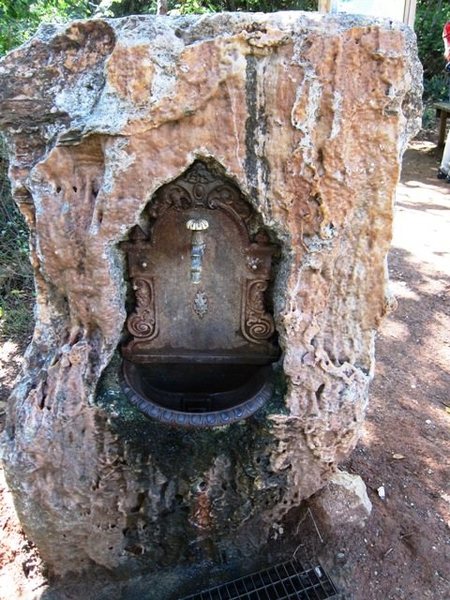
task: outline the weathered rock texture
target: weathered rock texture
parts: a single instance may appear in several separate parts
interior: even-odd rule
[[[309,501],[309,506],[314,512],[316,516],[325,526],[338,529],[349,524],[363,526],[370,515],[372,510],[372,504],[367,494],[367,490],[363,480],[359,475],[351,474],[341,470],[337,470],[329,480],[327,486],[321,490],[318,494]]]
[[[121,573],[191,562],[258,555],[290,511],[325,484],[340,460],[355,446],[364,415],[373,364],[373,337],[385,310],[386,258],[391,237],[392,206],[403,148],[419,122],[420,74],[413,34],[401,25],[304,13],[227,14],[180,18],[133,17],[117,20],[94,20],[44,28],[28,43],[0,62],[0,119],[9,144],[14,195],[30,226],[32,256],[37,287],[36,330],[26,358],[26,370],[13,395],[3,446],[7,475],[25,529],[55,573],[64,573],[97,564]],[[182,431],[151,422],[127,403],[116,381],[117,351],[125,321],[126,274],[120,245],[157,189],[181,174],[197,159],[214,159],[241,189],[283,248],[275,289],[275,319],[283,355],[279,393],[263,412],[242,423],[208,431]]]

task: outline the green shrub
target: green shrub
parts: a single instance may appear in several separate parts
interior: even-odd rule
[[[436,75],[432,75],[429,79],[424,79],[424,100],[426,104],[438,101],[448,101],[449,97],[449,90],[450,80],[447,73],[440,73]]]
[[[0,335],[6,337],[26,337],[30,335],[33,325],[34,288],[31,265],[29,260],[28,237],[28,229],[23,218],[13,200],[11,196],[10,187],[7,175],[7,162],[4,144],[0,141]]]
[[[33,35],[41,22],[62,22],[77,18],[84,18],[91,15],[96,6],[86,0],[0,0],[0,55],[21,44]]]
[[[318,0],[278,0],[274,1],[270,0],[168,0],[167,5],[168,10],[175,10],[182,14],[228,11],[271,12],[282,10],[303,10],[308,11],[317,10],[318,4]],[[106,4],[113,15],[117,16],[123,16],[131,14],[155,13],[157,4],[156,0],[105,0],[101,3],[106,9]]]
[[[450,6],[447,0],[417,0],[416,16],[415,23],[415,29],[417,36],[419,55],[423,63],[425,75],[430,76],[435,75],[443,70],[444,62],[444,47],[442,37],[442,32],[445,24],[450,18]]]

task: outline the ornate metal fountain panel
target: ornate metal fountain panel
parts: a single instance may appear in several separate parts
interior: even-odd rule
[[[126,323],[131,339],[123,349],[124,356],[135,361],[147,362],[173,360],[193,362],[207,358],[221,362],[270,362],[278,352],[273,340],[275,331],[274,322],[267,303],[267,291],[270,285],[272,258],[276,248],[262,229],[253,234],[251,230],[257,222],[253,209],[232,182],[214,173],[203,163],[197,162],[182,176],[159,190],[147,210],[148,233],[136,226],[126,246],[134,307]]]
[[[268,297],[272,274],[272,260],[277,248],[270,240],[254,210],[231,181],[211,170],[203,162],[197,162],[183,175],[157,192],[145,211],[142,228],[136,225],[124,247],[127,254],[132,308],[126,325],[129,338],[123,346],[123,389],[132,402],[149,415],[166,422],[194,426],[214,426],[244,418],[259,408],[271,394],[270,365],[279,355],[273,318]]]

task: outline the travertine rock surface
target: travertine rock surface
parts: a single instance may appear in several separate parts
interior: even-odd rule
[[[29,224],[37,291],[36,330],[26,358],[26,370],[13,395],[2,446],[7,475],[25,529],[55,573],[63,573],[100,565],[120,575],[206,560],[216,561],[258,556],[298,505],[324,485],[341,459],[355,446],[364,416],[372,370],[374,334],[385,311],[386,259],[391,237],[392,208],[402,152],[419,122],[421,73],[412,33],[400,24],[295,12],[271,14],[224,14],[190,17],[132,17],[116,20],[95,20],[43,27],[33,39],[0,62],[0,120],[9,144],[14,195]],[[126,275],[121,244],[156,190],[185,171],[196,159],[215,160],[240,188],[283,249],[274,292],[274,313],[282,354],[279,391],[267,408],[246,421],[219,429],[185,432],[150,421],[127,403],[117,383],[117,352],[125,322]],[[168,593],[148,597],[170,598],[178,583]]]

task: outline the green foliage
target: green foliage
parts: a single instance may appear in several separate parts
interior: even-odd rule
[[[62,22],[77,18],[84,18],[91,15],[93,10],[93,4],[86,0],[0,0],[0,55],[24,42],[33,35],[41,22]]]
[[[28,230],[24,220],[12,199],[7,174],[7,165],[5,148],[1,141],[0,146],[0,334],[6,336],[26,336],[30,334],[33,326],[33,315],[34,293],[32,271],[28,254]]]
[[[432,132],[436,129],[436,111],[433,107],[432,104],[424,105],[424,109],[422,115],[422,130],[428,130]]]
[[[424,68],[424,98],[431,101],[444,100],[448,99],[448,87],[447,76],[443,71],[445,64],[442,34],[443,27],[446,22],[450,20],[450,3],[446,0],[417,0],[415,28],[418,42],[419,56]]]
[[[424,78],[424,100],[432,102],[441,101],[447,101],[449,97],[449,87],[450,83],[449,78],[447,73],[440,73],[436,75],[433,75],[429,78]]]
[[[214,12],[215,10],[212,2],[206,2],[199,0],[183,0],[185,1],[176,3],[175,7],[179,12],[181,14],[200,14],[210,12]]]
[[[268,0],[168,0],[168,10],[180,14],[199,14],[209,12],[231,11],[266,12],[272,12],[282,10],[304,10],[308,11],[317,10],[318,0],[278,0],[274,1]],[[109,0],[112,13],[116,16],[124,16],[132,14],[156,13],[157,0]]]
[[[418,0],[417,5],[415,27],[417,35],[419,54],[424,66],[426,76],[435,74],[442,70],[443,64],[443,53],[444,49],[442,37],[442,32],[444,24],[450,19],[450,4],[441,0]]]
[[[174,8],[179,8],[183,13],[194,12],[199,12],[195,7],[212,12],[226,11],[271,12],[282,10],[317,10],[317,0],[280,0],[276,1],[264,0],[184,0],[182,1],[174,2]]]
[[[120,17],[135,14],[156,14],[157,0],[102,0],[98,5],[95,14],[106,14],[110,16]]]

